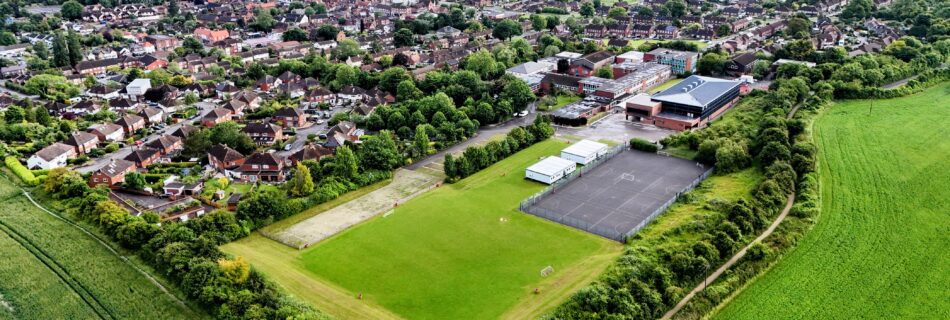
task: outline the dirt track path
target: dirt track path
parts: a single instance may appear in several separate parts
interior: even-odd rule
[[[780,214],[766,230],[751,242],[743,248],[705,279],[702,283],[698,285],[691,291],[673,308],[665,314],[661,319],[669,319],[685,306],[696,294],[705,289],[708,284],[713,282],[722,274],[742,258],[746,254],[748,249],[753,245],[760,242],[773,233],[773,232],[784,220],[790,211],[795,199],[795,193],[791,193],[788,197],[786,205]]]

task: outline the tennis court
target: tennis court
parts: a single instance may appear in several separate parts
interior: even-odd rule
[[[526,208],[526,212],[554,221],[619,241],[624,241],[631,231],[638,230],[655,217],[656,213],[670,203],[683,192],[687,191],[700,181],[707,169],[695,162],[678,158],[637,151],[627,151],[610,159],[566,184],[555,187],[557,189]]]

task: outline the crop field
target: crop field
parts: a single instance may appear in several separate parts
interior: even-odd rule
[[[824,111],[815,124],[820,163],[823,210],[815,226],[785,258],[722,309],[717,316],[721,319],[769,319],[794,317],[804,319],[950,319],[950,235],[950,168],[946,165],[950,156],[950,83],[944,83],[919,94],[889,100],[861,101],[839,102]]]
[[[524,179],[524,170],[541,156],[556,154],[568,143],[553,139],[542,142],[455,184],[439,187],[401,205],[390,214],[378,217],[301,251],[293,250],[259,236],[254,236],[223,246],[226,252],[243,256],[293,294],[340,318],[480,319],[497,318],[525,319],[537,317],[594,279],[620,254],[620,244],[516,211],[518,203],[544,186]],[[540,272],[547,266],[553,267],[554,272],[544,278]]]
[[[161,290],[147,278],[82,231],[38,209],[25,196],[7,191],[12,188],[7,180],[0,178],[0,194],[6,194],[0,204],[0,252],[3,262],[0,268],[0,309],[9,306],[6,311],[12,313],[15,318],[34,319],[130,319],[146,317],[153,319],[187,319],[204,317],[184,307]]]

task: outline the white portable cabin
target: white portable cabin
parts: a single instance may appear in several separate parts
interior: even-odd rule
[[[568,160],[555,156],[551,156],[544,159],[526,169],[526,178],[541,182],[547,184],[552,184],[566,175],[572,173],[576,168],[576,164],[574,161]]]
[[[561,158],[573,161],[579,164],[586,165],[596,159],[605,155],[608,151],[608,146],[605,144],[585,139],[577,142],[562,150],[560,156]]]

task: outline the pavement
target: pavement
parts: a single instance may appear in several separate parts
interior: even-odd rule
[[[557,135],[570,135],[592,140],[599,140],[604,139],[613,141],[618,143],[622,143],[632,138],[640,138],[656,142],[676,132],[671,130],[660,128],[655,126],[638,123],[625,119],[624,113],[622,112],[612,113],[597,121],[587,126],[583,127],[554,126]]]

